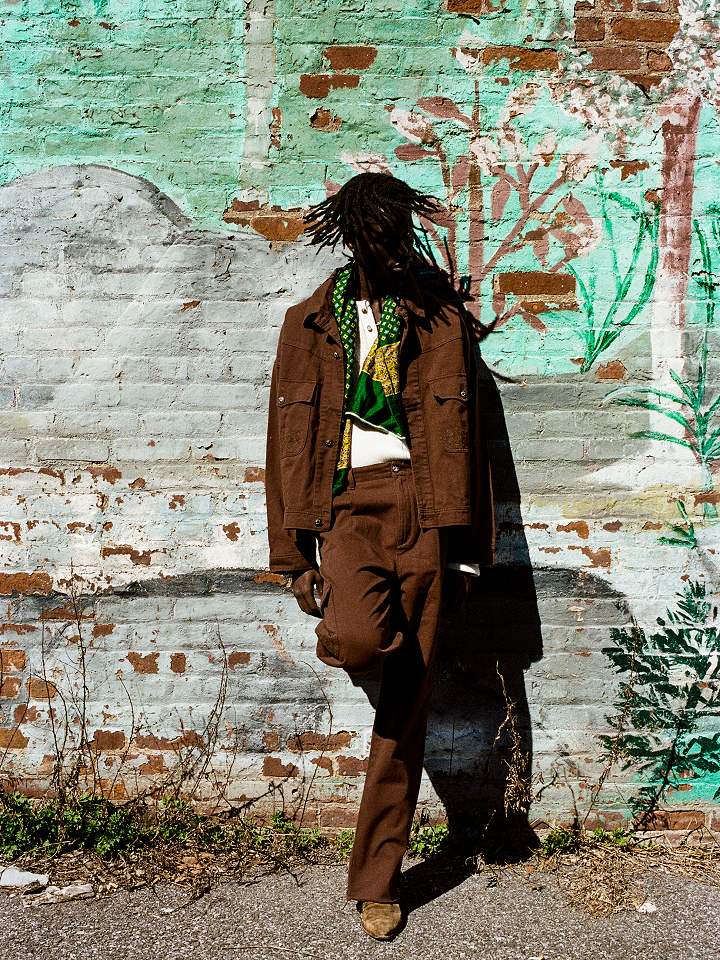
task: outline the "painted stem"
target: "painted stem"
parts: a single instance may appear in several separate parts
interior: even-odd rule
[[[686,303],[692,234],[692,211],[695,159],[701,98],[688,95],[683,99],[678,98],[674,113],[676,119],[665,121],[662,128],[664,149],[662,168],[662,189],[658,243],[658,273],[651,317],[652,372],[657,389],[666,390],[672,387],[671,370],[682,376],[684,358],[682,341],[686,317]],[[660,413],[651,414],[651,429],[668,430],[667,419]],[[671,429],[682,437],[682,428],[676,424]]]

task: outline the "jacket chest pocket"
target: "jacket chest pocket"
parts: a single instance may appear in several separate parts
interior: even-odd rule
[[[433,431],[437,430],[445,450],[449,452],[467,452],[469,447],[467,378],[461,374],[434,379],[429,382],[429,387],[432,398]]]
[[[278,391],[277,402],[279,410],[279,425],[281,457],[292,457],[302,452],[307,442],[313,401],[317,385],[315,381],[286,381],[278,382]]]

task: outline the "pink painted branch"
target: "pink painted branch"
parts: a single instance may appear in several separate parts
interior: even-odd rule
[[[564,183],[564,178],[559,177],[550,185],[532,202],[495,252],[484,266],[480,281],[489,275],[501,259],[517,249],[521,248],[522,244],[513,247],[513,243],[521,233],[531,215],[539,210],[550,195]]]

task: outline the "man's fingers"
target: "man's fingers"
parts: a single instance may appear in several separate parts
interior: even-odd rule
[[[318,595],[321,592],[323,583],[322,578],[316,570],[308,570],[293,579],[292,590],[300,608],[305,614],[321,618],[322,614],[318,605],[315,590],[317,589]]]

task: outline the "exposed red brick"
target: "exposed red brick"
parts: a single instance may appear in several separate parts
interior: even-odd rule
[[[674,811],[656,811],[652,813],[646,822],[646,829],[653,830],[696,830],[705,826],[706,820],[705,815],[702,811],[682,810]]]
[[[46,595],[50,593],[52,588],[52,579],[47,573],[40,571],[29,573],[0,574],[0,595],[6,596],[14,593],[35,595],[39,594]]]
[[[321,816],[323,828],[348,829],[355,827],[357,818],[357,811],[352,807],[329,805],[323,805],[321,812]]]
[[[136,652],[131,651],[127,654],[127,658],[133,666],[135,673],[142,674],[157,674],[159,670],[158,663],[159,653],[153,653],[143,656]]]
[[[16,698],[22,685],[22,680],[18,677],[5,677],[0,684],[0,698],[12,699]]]
[[[235,542],[238,540],[241,531],[237,522],[235,520],[229,524],[223,525],[223,530],[230,541]]]
[[[589,536],[589,530],[587,522],[582,520],[571,522],[565,525],[557,525],[557,531],[561,532],[576,532],[581,539],[587,539]]]
[[[92,616],[92,614],[83,614],[79,606],[77,612],[71,600],[59,607],[43,608],[41,616],[42,620],[65,621],[75,621],[79,613],[82,620]]]
[[[265,731],[263,738],[264,747],[268,750],[273,750],[279,745],[279,734],[275,731]]]
[[[201,735],[194,731],[185,731],[182,736],[177,737],[170,740],[165,737],[161,737],[151,734],[137,734],[134,742],[136,747],[141,750],[176,751],[184,747],[204,747],[204,741]]]
[[[635,161],[621,160],[612,160],[609,165],[613,168],[621,170],[621,180],[625,180],[629,177],[634,175],[641,171],[649,168],[649,163],[646,161],[633,160]]]
[[[171,655],[171,664],[170,662],[171,671],[177,674],[184,674],[186,670],[186,655],[182,652],[178,652]]]
[[[124,731],[112,731],[96,729],[91,744],[97,751],[111,751],[122,750],[126,744],[126,737]]]
[[[244,476],[244,482],[248,483],[255,482],[265,482],[265,468],[254,466],[256,467],[247,467]]]
[[[179,505],[180,507],[185,506],[186,501],[185,497],[179,494],[175,494],[172,498],[169,503],[169,509],[175,510]]]
[[[253,578],[254,582],[258,584],[267,583],[272,583],[284,585],[285,583],[285,578],[283,574],[266,572],[255,575]]]
[[[103,559],[114,555],[129,556],[132,563],[138,565],[150,565],[152,555],[152,551],[139,551],[126,544],[122,544],[114,547],[108,546],[101,548],[101,556]]]
[[[139,770],[142,775],[161,775],[167,773],[168,769],[166,765],[164,756],[159,754],[149,755],[145,763],[140,765]]]
[[[299,208],[283,210],[279,207],[266,204],[261,208],[258,201],[243,202],[235,198],[223,214],[223,221],[250,227],[270,241],[275,249],[285,243],[296,241],[304,231],[304,212]],[[249,471],[255,471],[261,469],[253,467]]]
[[[236,666],[245,665],[250,662],[250,653],[243,651],[233,651],[228,658],[228,669],[234,670]]]
[[[268,756],[264,758],[263,769],[263,776],[274,778],[286,778],[297,775],[298,771],[298,767],[291,763],[284,765],[279,757]]]
[[[506,46],[487,46],[482,51],[482,59],[485,64],[491,64],[501,60],[508,59],[511,70],[531,71],[556,70],[558,65],[557,53],[549,49],[533,50],[522,47]]]
[[[337,45],[328,47],[323,51],[323,58],[328,61],[331,69],[335,71],[354,70],[363,70],[368,68],[375,60],[377,56],[377,49],[372,46],[341,46]]]
[[[191,300],[193,301],[184,302],[181,308],[181,312],[185,312],[190,309],[194,309],[196,307],[200,305],[201,301],[199,300]]]
[[[343,121],[339,116],[330,113],[331,111],[323,108],[319,108],[310,116],[310,126],[315,129],[325,132],[334,133],[340,130]]]
[[[30,677],[26,682],[27,691],[30,699],[47,702],[54,699],[57,694],[57,688],[53,682],[39,677]]]
[[[619,39],[627,41],[656,43],[668,45],[675,35],[679,26],[679,20],[675,18],[664,19],[650,18],[619,17],[611,21],[612,34]]]
[[[492,0],[448,0],[447,8],[449,13],[468,14],[475,16],[486,16],[500,11],[501,4],[493,4]]]
[[[105,624],[97,623],[93,625],[92,636],[95,638],[106,637],[113,633],[115,626],[114,624]]]
[[[0,534],[0,540],[4,540],[13,541],[20,544],[21,526],[19,522],[5,521],[0,521],[0,528],[4,528],[8,532],[5,534]]]
[[[332,761],[329,757],[323,756],[320,756],[312,758],[312,762],[318,766],[326,770],[331,776],[333,772],[333,766]]]
[[[605,23],[602,19],[586,18],[579,18],[575,24],[575,38],[577,42],[595,41],[599,41],[603,40],[605,33]]]
[[[345,88],[354,88],[359,86],[360,76],[356,74],[307,74],[300,77],[300,92],[309,98],[321,99],[327,97],[331,90]]]
[[[666,73],[672,71],[672,63],[667,54],[650,50],[647,56],[647,66],[650,71],[660,73]]]
[[[570,274],[552,273],[537,271],[519,272],[499,273],[494,276],[494,284],[498,293],[511,293],[517,296],[529,297],[551,297],[555,298],[574,293],[576,286],[575,278]]]
[[[23,735],[19,729],[17,727],[10,729],[0,728],[0,749],[7,750],[16,750],[25,748],[29,742],[29,739]]]
[[[37,628],[35,626],[27,624],[19,624],[5,623],[0,625],[0,634],[9,633],[14,633],[18,635],[35,632]]]
[[[33,723],[41,717],[38,709],[33,705],[26,703],[17,706],[14,711],[14,719],[16,724],[29,723]]]
[[[624,526],[620,520],[615,520],[610,522],[603,524],[603,529],[610,532],[616,532]]]
[[[309,750],[336,751],[344,748],[350,745],[353,736],[347,731],[341,731],[337,733],[328,735],[308,731],[288,739],[287,746],[290,751],[296,753],[305,752]]]
[[[640,70],[642,66],[642,50],[632,47],[605,47],[592,50],[593,58],[588,68],[594,70],[609,71],[620,74],[630,71]]]
[[[145,479],[138,477],[133,481],[129,484],[130,488],[135,489],[143,489],[146,485]]]
[[[663,524],[659,522],[647,521],[642,526],[642,530],[659,530],[663,528]]]
[[[661,74],[638,73],[638,74],[627,72],[623,74],[626,79],[647,91],[661,82],[663,78]]]
[[[583,828],[589,831],[600,829],[611,831],[622,828],[626,820],[621,813],[610,811],[592,811],[583,821]]]
[[[595,9],[594,3],[590,2],[587,2],[587,0],[579,0],[576,3],[574,8],[575,14],[586,12],[594,11]]]
[[[358,758],[350,756],[341,756],[337,757],[338,774],[341,776],[347,776],[354,777],[366,772],[368,761]]]
[[[694,496],[694,506],[696,507],[701,504],[705,503],[712,504],[716,504],[720,503],[720,491],[704,491]]]
[[[69,532],[73,533],[79,530],[91,532],[93,528],[90,524],[87,524],[80,521],[75,521],[67,523],[67,528]]]
[[[625,376],[627,371],[623,363],[619,360],[614,360],[603,366],[599,366],[595,375],[598,380],[622,380]]]
[[[26,663],[26,655],[25,651],[7,647],[3,647],[0,651],[0,673],[5,674],[12,672],[24,670]]]
[[[88,466],[87,470],[94,479],[99,478],[113,485],[116,481],[122,477],[122,473],[115,467],[107,464],[96,464]]]
[[[611,564],[611,550],[606,548],[601,548],[595,551],[592,550],[587,546],[581,548],[582,553],[591,560],[591,566],[609,568]]]
[[[274,215],[276,216],[260,216],[252,218],[250,225],[254,230],[268,240],[283,243],[296,241],[304,231],[304,220],[298,217]]]

